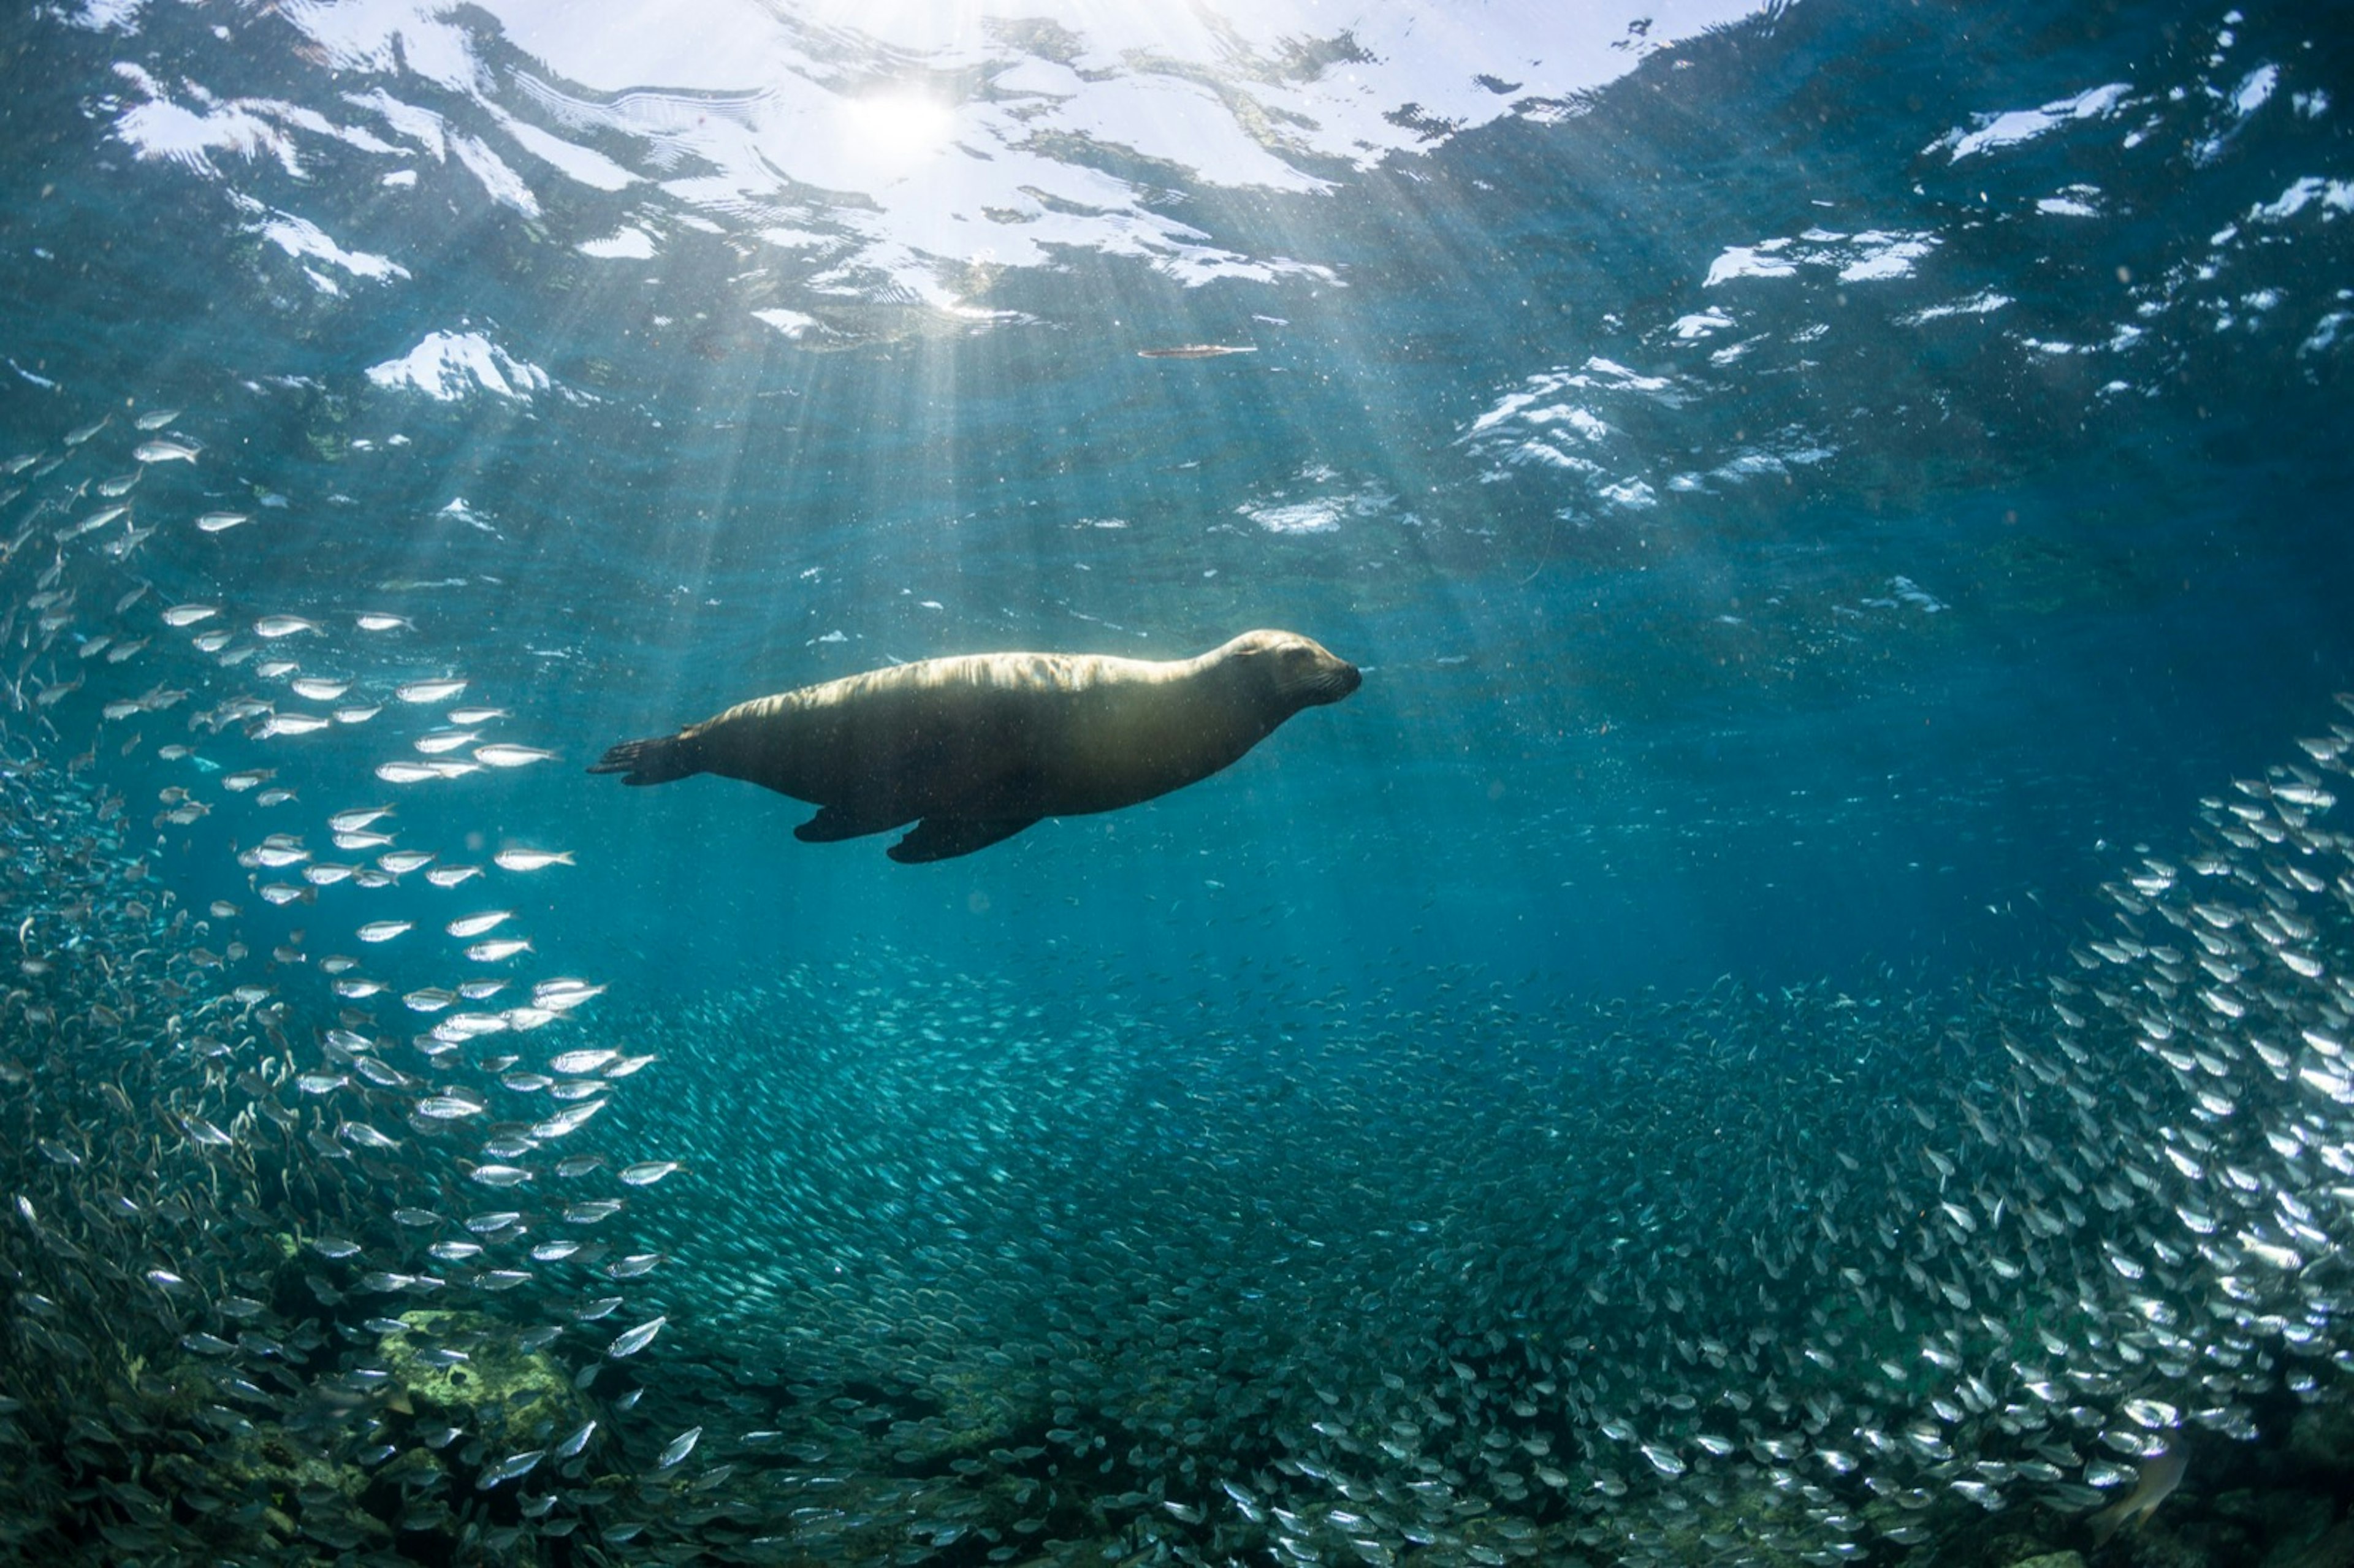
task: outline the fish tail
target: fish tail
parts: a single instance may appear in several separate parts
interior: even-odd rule
[[[684,736],[676,735],[628,741],[612,747],[587,770],[592,774],[623,773],[623,783],[630,786],[655,785],[684,778],[704,771],[697,747]]]

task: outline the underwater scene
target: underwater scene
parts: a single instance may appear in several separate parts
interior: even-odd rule
[[[0,1559],[31,1564],[1894,1565],[1946,1568],[2350,1568],[2354,1512],[2354,16],[2328,5],[1681,0],[39,0],[0,26]]]

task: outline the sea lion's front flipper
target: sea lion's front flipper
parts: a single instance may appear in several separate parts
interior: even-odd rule
[[[886,852],[893,860],[906,864],[962,856],[1015,835],[1040,819],[1033,818],[987,820],[928,817]]]
[[[890,831],[905,825],[908,818],[902,816],[878,818],[839,806],[826,806],[816,816],[796,827],[794,832],[796,839],[805,842],[832,842]]]
[[[700,748],[682,734],[629,741],[612,747],[587,770],[592,774],[622,773],[624,785],[645,786],[675,780],[705,771]]]

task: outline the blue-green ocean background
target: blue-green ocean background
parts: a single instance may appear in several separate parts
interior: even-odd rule
[[[2345,1119],[2344,878],[2327,821],[2353,691],[2354,28],[2340,7],[2215,4],[1129,6],[86,2],[0,18],[0,886],[20,953],[0,1003],[13,1344],[41,1386],[0,1388],[0,1443],[35,1436],[0,1538],[106,1552],[126,1478],[170,1446],[221,1507],[151,1511],[217,1554],[294,1503],[311,1539],[564,1554],[569,1520],[684,1562],[741,1523],[746,1552],[1006,1562],[1029,1550],[1256,1552],[1265,1518],[1406,1478],[1472,1562],[1612,1544],[1655,1562],[1802,1499],[1818,1562],[1994,1529],[2086,1544],[2093,1503],[2170,1452],[2211,1500],[2342,1414]],[[641,791],[585,772],[605,749],[755,696],[907,660],[1002,649],[1186,657],[1263,625],[1313,636],[1365,676],[1197,787],[929,866],[791,836],[809,807],[708,777]],[[424,1342],[496,1366],[472,1397],[427,1397]],[[83,1386],[165,1438],[73,1425]],[[825,1469],[855,1520],[793,1529]],[[239,1447],[288,1432],[317,1446],[321,1472]],[[1492,1449],[1564,1467],[1495,1481]],[[1341,1562],[1347,1510],[1305,1530]]]
[[[615,984],[695,989],[883,940],[1042,985],[1210,973],[1236,956],[1302,958],[1352,983],[1466,961],[1581,991],[1847,975],[1880,963],[1953,973],[2046,959],[2125,845],[2165,837],[2198,797],[2276,752],[2354,677],[2345,364],[2345,33],[2323,8],[1888,7],[1780,7],[1642,54],[1611,82],[1359,163],[1294,152],[1315,191],[1256,188],[1071,135],[1058,155],[1120,179],[1232,256],[1302,263],[1210,278],[1080,241],[1013,267],[917,256],[963,316],[869,264],[854,192],[798,250],[696,216],[643,178],[599,190],[509,152],[538,195],[502,205],[460,157],[353,145],[273,110],[187,154],[140,142],[140,108],[290,103],[383,132],[364,95],[415,96],[461,136],[532,114],[628,164],[646,148],[548,112],[541,67],[480,12],[448,23],[476,52],[477,101],[388,56],[369,72],[265,14],[37,8],[11,22],[0,418],[27,438],[122,407],[175,404],[207,451],[178,475],[189,509],[277,497],[254,525],[211,537],[170,524],[139,560],[164,601],[231,594],[254,611],[397,610],[417,633],[367,644],[398,673],[461,673],[563,766],[400,802],[404,827],[572,848],[582,863],[531,912],[537,942]],[[1298,721],[1228,776],[1121,817],[1053,821],[984,856],[908,871],[865,844],[796,846],[796,806],[719,780],[627,794],[579,776],[603,746],[758,694],[899,660],[1007,647],[1185,656],[1256,624],[1302,630],[1367,669],[1359,697]],[[429,394],[367,376],[436,333],[475,333],[540,377]],[[981,101],[1018,41],[956,76],[812,26],[842,88],[896,70]],[[402,275],[367,275],[273,238],[287,217]],[[1971,128],[2041,105],[2036,134],[1960,151]],[[575,249],[629,223],[660,240],[642,260]],[[1765,245],[1785,275],[1711,276],[1723,255]],[[1189,362],[1137,352],[1198,341],[1257,352]],[[334,809],[369,792],[323,779],[304,799]],[[339,734],[287,769],[375,744]],[[579,86],[598,104],[661,81]],[[756,308],[827,323],[790,336]]]

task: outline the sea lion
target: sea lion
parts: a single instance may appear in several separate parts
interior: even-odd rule
[[[746,702],[672,735],[613,746],[588,772],[623,774],[625,785],[648,786],[705,772],[753,782],[822,808],[794,832],[803,842],[830,842],[917,825],[886,852],[903,864],[960,856],[1011,837],[1044,816],[1110,811],[1160,796],[1227,768],[1301,708],[1341,701],[1361,684],[1361,672],[1310,640],[1287,631],[1257,630],[1193,659],[1156,662],[1107,656],[1010,652],[937,659],[867,673]]]

